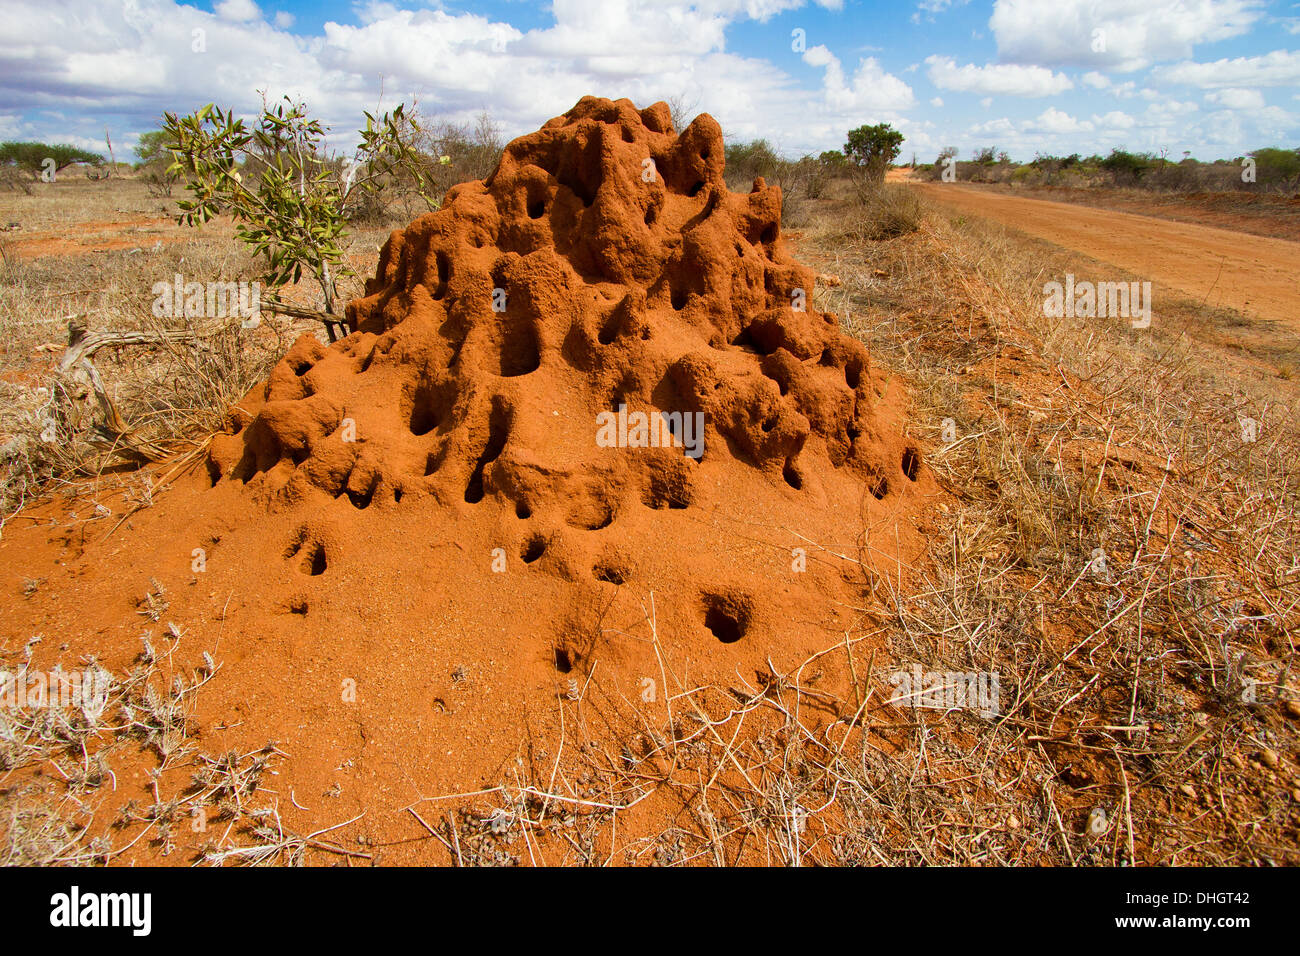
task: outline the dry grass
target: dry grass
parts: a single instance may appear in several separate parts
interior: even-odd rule
[[[861,245],[835,254],[845,285],[826,296],[884,364],[908,377],[917,405],[914,423],[937,446],[927,459],[956,499],[946,532],[921,575],[922,586],[886,601],[894,649],[914,659],[999,670],[1003,676],[1004,716],[978,737],[975,749],[993,767],[1020,766],[1042,790],[1036,805],[1058,814],[1062,798],[1072,806],[1075,827],[1060,831],[1057,862],[1080,862],[1079,819],[1095,803],[1117,824],[1091,859],[1102,861],[1241,863],[1296,862],[1296,725],[1286,703],[1300,698],[1291,675],[1300,580],[1294,386],[1289,376],[1287,334],[1235,348],[1232,317],[1188,303],[1161,302],[1151,330],[1135,330],[1119,322],[1047,319],[1041,310],[1043,281],[1080,268],[1076,260],[982,223],[949,222],[932,210],[921,233],[903,242]],[[1242,417],[1260,421],[1258,441],[1243,442]],[[810,258],[829,257],[831,246],[800,250]],[[945,418],[954,426],[947,444],[939,438]],[[1107,558],[1104,573],[1093,561],[1099,547]]]
[[[0,392],[0,524],[35,496],[57,488],[77,494],[82,478],[100,478],[124,462],[138,464],[154,450],[176,453],[200,447],[232,404],[262,379],[300,333],[320,333],[319,323],[264,314],[261,326],[245,331],[237,319],[158,318],[152,314],[155,282],[171,282],[178,273],[188,282],[254,281],[257,268],[225,223],[187,230],[161,218],[172,211],[172,203],[148,196],[144,183],[124,180],[95,183],[72,181],[36,186],[33,196],[10,197],[10,217],[22,225],[0,240]],[[192,332],[192,340],[102,350],[93,362],[126,432],[106,429],[103,409],[97,408],[83,375],[70,382],[52,369],[75,322],[90,332]],[[43,256],[50,235],[79,236],[109,247],[70,256],[62,246]],[[359,266],[373,255],[384,235],[375,229],[354,234],[351,247]],[[305,286],[288,290],[286,300],[310,308],[319,308]],[[109,225],[101,235],[85,225],[87,219]]]

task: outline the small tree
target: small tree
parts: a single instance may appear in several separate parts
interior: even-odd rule
[[[697,114],[701,96],[697,94],[693,95],[683,92],[669,97],[666,101],[669,107],[672,124],[676,133],[680,134]]]
[[[1149,153],[1133,153],[1120,148],[1113,148],[1111,152],[1100,164],[1102,168],[1108,171],[1116,182],[1121,184],[1136,183],[1152,166],[1157,157]]]
[[[877,182],[883,182],[888,167],[899,154],[904,137],[888,123],[882,123],[869,126],[865,125],[850,131],[843,151],[856,165],[867,170],[869,176]]]
[[[1277,148],[1263,148],[1252,151],[1249,155],[1256,160],[1258,171],[1258,182],[1271,185],[1278,184],[1291,187],[1300,186],[1300,150],[1293,150]]]
[[[165,147],[170,135],[166,129],[160,129],[143,133],[139,137],[134,151],[137,158],[136,169],[146,184],[150,195],[169,198],[179,175],[171,168],[176,156]]]
[[[141,166],[159,160],[164,160],[170,163],[174,156],[165,148],[171,134],[165,128],[140,134],[134,152]]]
[[[237,236],[266,264],[262,280],[273,289],[299,280],[305,272],[320,286],[327,315],[338,316],[338,279],[353,274],[343,263],[342,243],[348,206],[402,170],[413,178],[416,190],[429,208],[438,208],[438,201],[430,197],[422,159],[412,144],[420,130],[401,105],[378,118],[367,113],[361,141],[351,157],[341,163],[329,157],[325,148],[326,130],[318,120],[310,119],[305,106],[286,97],[273,109],[264,104],[255,129],[210,103],[188,117],[164,113],[166,138],[161,147],[175,156],[170,171],[187,177],[192,198],[181,201],[178,222],[194,226],[225,212],[235,219]],[[342,318],[337,322],[325,321],[331,341]]]
[[[0,142],[0,165],[15,166],[29,173],[35,178],[40,178],[44,171],[52,168],[55,173],[74,163],[88,163],[98,166],[103,165],[103,157],[95,153],[69,145],[34,142]]]
[[[749,142],[736,142],[724,144],[724,154],[726,174],[736,180],[752,180],[759,177],[770,179],[774,177],[782,162],[771,144],[766,139],[757,139]]]

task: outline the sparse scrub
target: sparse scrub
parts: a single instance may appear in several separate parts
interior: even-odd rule
[[[1151,152],[1136,153],[1118,147],[1105,156],[1055,156],[1041,153],[1028,163],[1012,163],[1006,154],[991,147],[974,150],[974,161],[954,163],[955,180],[960,182],[1082,188],[1105,188],[1160,193],[1183,194],[1201,191],[1289,195],[1300,189],[1300,151],[1274,148],[1260,149],[1230,161],[1200,162],[1186,154],[1179,162]],[[924,170],[928,180],[939,181],[945,169],[944,159],[957,153],[951,148],[943,151],[936,162]],[[1254,172],[1247,174],[1247,157],[1254,162]]]

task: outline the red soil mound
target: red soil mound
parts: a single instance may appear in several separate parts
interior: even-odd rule
[[[348,306],[352,335],[332,350],[305,336],[244,406],[252,421],[213,443],[211,475],[236,482],[262,503],[322,518],[338,512],[350,524],[358,511],[435,513],[441,533],[461,542],[467,522],[485,529],[484,545],[501,545],[567,580],[635,579],[631,567],[668,558],[678,583],[716,591],[717,553],[696,543],[698,521],[716,521],[740,493],[779,523],[813,513],[814,527],[841,528],[855,524],[865,503],[884,511],[919,478],[920,458],[877,408],[878,388],[863,344],[842,334],[835,316],[810,309],[814,275],[785,255],[780,236],[781,192],[758,179],[750,195],[731,194],[724,184],[722,131],[706,114],[676,137],[663,104],[637,111],[630,102],[585,98],[570,113],[511,143],[492,178],[451,189],[444,208],[391,235],[364,298]],[[770,587],[771,570],[750,568],[723,603],[745,618],[730,625],[746,631],[764,611],[754,597]],[[615,418],[632,422],[625,445],[609,447],[599,426]],[[716,597],[688,597],[705,618]],[[575,638],[563,624],[552,637],[563,644]],[[691,435],[701,414],[706,431]]]
[[[213,440],[207,475],[188,478],[105,544],[71,550],[60,602],[37,597],[23,626],[78,633],[70,650],[139,649],[138,599],[159,581],[191,652],[213,648],[225,667],[203,690],[201,713],[223,748],[278,740],[310,825],[354,812],[395,810],[419,796],[495,783],[522,736],[554,727],[557,682],[597,680],[630,699],[661,674],[659,651],[697,682],[794,663],[831,644],[859,622],[867,567],[893,578],[918,539],[911,519],[932,482],[917,450],[904,439],[899,388],[871,368],[865,348],[812,306],[814,274],[790,259],[780,234],[781,191],[758,180],[747,196],[725,188],[721,129],[707,114],[675,136],[664,103],[639,111],[629,102],[585,98],[566,115],[511,143],[492,178],[451,189],[442,208],[390,236],[364,298],[348,306],[351,334],[329,348],[305,335],[231,417],[230,432]],[[622,409],[632,430],[621,447],[603,414]],[[680,443],[658,425],[669,416]],[[339,696],[354,681],[356,701]]]

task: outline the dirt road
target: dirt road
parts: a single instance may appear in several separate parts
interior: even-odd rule
[[[1300,326],[1300,243],[1249,235],[1234,231],[1064,203],[1001,195],[957,184],[914,183],[926,197],[966,213],[992,219],[1036,237],[1111,264],[1153,284],[1152,295],[1158,313],[1162,288],[1176,291],[1207,304]],[[1080,276],[1080,280],[1113,280],[1121,277],[1108,275]]]

